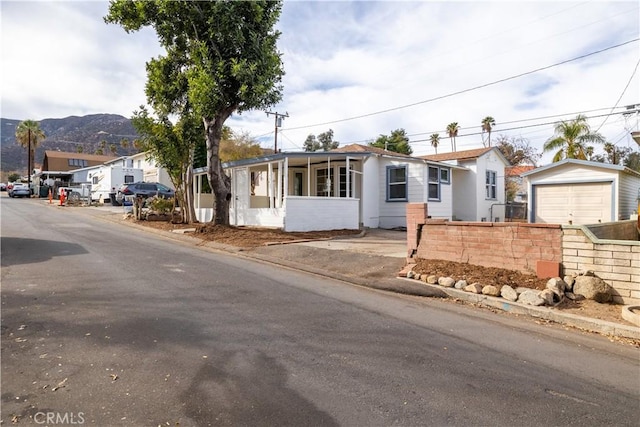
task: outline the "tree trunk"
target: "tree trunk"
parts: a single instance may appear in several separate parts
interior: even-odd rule
[[[207,176],[215,198],[214,205],[214,212],[213,223],[223,225],[230,225],[229,210],[231,198],[231,178],[224,173],[219,155],[219,146],[222,135],[222,129],[224,122],[235,108],[227,111],[216,117],[212,120],[208,118],[203,118],[205,130],[207,150]]]

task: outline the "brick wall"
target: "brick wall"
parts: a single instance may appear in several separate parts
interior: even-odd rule
[[[564,274],[570,274],[582,270],[591,270],[614,289],[614,302],[631,305],[640,305],[640,242],[634,241],[604,241],[587,235],[583,227],[564,226],[563,231],[562,246]]]
[[[611,222],[602,224],[588,225],[587,227],[598,239],[621,240],[639,241],[639,235],[637,223],[635,220],[627,220],[625,221]]]
[[[421,236],[416,253],[416,258],[447,260],[491,267],[505,268],[535,274],[538,261],[561,262],[562,254],[561,244],[562,232],[560,225],[512,223],[468,222],[429,220],[421,228]]]

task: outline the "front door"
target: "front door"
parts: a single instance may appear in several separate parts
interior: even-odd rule
[[[234,209],[235,225],[247,225],[247,216],[250,203],[250,189],[248,175],[248,168],[242,168],[240,169],[235,169],[233,175]]]

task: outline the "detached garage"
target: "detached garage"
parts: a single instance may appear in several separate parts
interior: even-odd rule
[[[565,160],[532,170],[521,175],[527,179],[529,215],[530,222],[577,225],[602,223],[629,219],[631,214],[638,208],[640,192],[640,173],[623,166],[572,159]]]

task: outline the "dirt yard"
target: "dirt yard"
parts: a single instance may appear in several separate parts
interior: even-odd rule
[[[320,254],[321,249],[317,249],[317,256],[310,253],[314,249],[293,245],[275,245],[270,248],[266,246],[276,243],[332,238],[358,235],[360,230],[342,230],[311,232],[289,233],[277,229],[246,227],[227,227],[210,224],[199,224],[195,225],[173,224],[161,221],[136,221],[140,225],[168,231],[175,229],[196,228],[194,236],[204,240],[274,255],[284,259],[293,259],[310,262],[317,266],[323,258],[328,258],[323,268],[335,268],[337,273],[346,274],[357,272],[364,277],[379,277],[383,274],[391,278],[400,270],[401,266],[397,269],[393,268],[397,261],[383,257],[377,262],[369,255],[366,260],[359,254],[348,257],[340,256],[340,262],[335,262],[336,254],[330,251]],[[464,279],[470,283],[477,282],[487,285],[491,284],[499,288],[504,285],[509,285],[514,288],[522,286],[537,289],[545,289],[547,280],[515,271],[497,268],[490,268],[463,263],[434,260],[418,260],[417,267],[413,270],[417,273],[451,277],[457,280]],[[621,317],[622,306],[614,304],[601,304],[591,301],[582,301],[576,302],[567,299],[555,309],[582,316],[627,325],[632,325]]]

